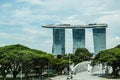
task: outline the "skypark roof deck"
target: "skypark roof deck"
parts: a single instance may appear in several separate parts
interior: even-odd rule
[[[105,28],[109,25],[105,24],[95,24],[97,23],[93,24],[83,25],[78,25],[64,24],[54,24],[44,25],[41,27],[48,28],[69,28],[67,29],[72,28]]]

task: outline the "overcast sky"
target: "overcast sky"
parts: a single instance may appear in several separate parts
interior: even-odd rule
[[[107,48],[110,48],[120,44],[120,0],[0,0],[0,46],[8,45],[13,44],[22,44],[27,46],[31,48],[47,51],[47,52],[51,53],[52,47],[52,29],[48,29],[40,27],[43,26],[41,25],[60,23],[80,24],[99,23],[106,23],[108,24],[107,33]],[[93,38],[92,34],[91,29],[87,29],[86,32],[86,46],[92,53],[93,51]],[[71,53],[72,51],[72,34],[71,30],[66,30],[66,51],[67,53]]]

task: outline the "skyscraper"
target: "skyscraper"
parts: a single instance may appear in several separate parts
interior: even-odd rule
[[[62,54],[60,53],[65,54],[65,29],[53,29],[53,40],[52,53],[58,54]]]
[[[107,49],[106,48],[106,28],[93,28],[93,34],[94,48],[94,52],[96,55],[99,51]]]
[[[73,39],[73,54],[75,52],[77,48],[85,48],[85,29],[72,29]]]
[[[65,54],[65,29],[72,29],[73,41],[73,53],[75,52],[77,48],[85,48],[85,40],[86,42],[85,37],[85,29],[88,28],[92,28],[93,32],[93,36],[94,40],[93,38],[94,46],[94,53],[96,54],[101,50],[107,49],[106,48],[106,30],[107,24],[98,24],[94,23],[96,24],[81,25],[77,25],[63,24],[59,24],[55,25],[57,24],[54,25],[54,24],[42,26],[42,27],[47,28],[52,28],[53,30],[53,40],[52,53],[57,54],[55,55],[60,54]]]

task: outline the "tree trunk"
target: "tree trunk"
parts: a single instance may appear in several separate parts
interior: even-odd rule
[[[25,73],[25,79],[28,80],[29,76],[28,78],[28,73]]]
[[[6,80],[6,76],[7,75],[3,76],[3,80]]]
[[[15,80],[18,73],[17,71],[13,71],[13,77]]]
[[[42,77],[42,69],[40,69],[39,74],[39,79],[43,78]]]
[[[118,67],[112,66],[113,70],[113,72],[112,72],[114,76],[115,77],[119,75],[118,72],[119,70],[116,68]]]
[[[13,74],[13,78],[16,79],[17,74]]]
[[[1,75],[3,76],[3,80],[6,80],[6,77],[7,73],[2,73]]]

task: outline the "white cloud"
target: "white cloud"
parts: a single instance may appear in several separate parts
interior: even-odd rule
[[[27,9],[19,9],[14,11],[12,17],[28,17],[32,14],[32,10],[31,12],[30,10],[26,8]]]
[[[118,14],[115,13],[116,14],[104,15],[102,17],[98,19],[97,22],[101,22],[104,23],[104,22],[113,24],[112,23],[118,23],[120,19],[119,17],[120,17],[120,10]],[[113,22],[111,23],[111,22]]]
[[[81,19],[80,21],[80,17],[77,15],[73,15],[71,16],[70,16],[66,18],[62,21],[61,22],[61,23],[66,24],[74,24],[72,25],[77,24],[85,24]]]
[[[49,21],[53,22],[51,21],[55,22],[60,20],[60,17],[59,17],[55,15],[44,14],[41,12],[45,10],[34,9],[26,8],[20,8],[22,9],[18,9],[11,11],[11,16],[9,17],[13,19],[10,21],[9,19],[9,22],[6,22],[10,24],[10,23],[13,24],[19,24],[24,26],[28,25],[32,23],[39,23],[40,26],[41,22]]]
[[[12,4],[10,3],[5,3],[1,5],[1,7],[7,9],[7,8],[11,8],[12,6]]]
[[[40,33],[40,30],[36,30],[32,28],[29,28],[25,27],[24,29],[23,27],[23,31],[28,32],[26,33],[35,34],[33,35],[38,34]]]
[[[115,39],[119,41],[120,41],[120,36],[117,36]]]
[[[74,1],[70,0],[72,1],[68,0],[49,0],[51,1],[47,0],[43,1],[45,0],[17,0],[17,2],[25,2],[35,5],[33,6],[38,5],[40,6],[38,7],[44,7],[45,10],[49,12],[47,13],[52,12],[57,12],[55,11],[60,12],[58,11],[62,12],[60,11],[73,12],[71,11],[75,12],[74,11],[78,13],[80,12],[84,12],[84,11],[89,13],[90,12],[95,12],[97,9],[97,13],[99,10],[104,10],[104,8],[105,2],[104,4],[100,4],[104,1],[92,0],[93,1],[89,0],[83,0],[85,1],[81,0],[76,0]],[[65,14],[64,12],[63,14]]]
[[[107,23],[108,24],[107,33],[113,35],[119,35],[120,37],[120,31],[119,30],[120,26],[119,28],[120,24],[119,22],[120,20],[120,13],[118,14],[105,15],[96,20],[96,22],[101,23]]]
[[[120,14],[120,11],[99,11],[101,12],[94,11],[96,12],[90,12],[85,14],[90,16],[94,15],[109,15]]]
[[[107,33],[107,48],[111,48],[119,44],[120,44],[120,22],[119,24],[120,18],[120,14],[115,14],[117,13],[114,14],[104,15],[98,19],[96,19],[96,22],[101,23],[107,23],[108,24]]]
[[[1,32],[0,35],[2,39],[11,40],[21,40],[21,41],[25,40],[26,36],[24,35],[19,34],[7,33]]]
[[[25,2],[36,5],[39,5],[43,3],[42,0],[17,0],[17,2]]]
[[[107,46],[108,50],[110,48],[112,48],[118,45],[119,43],[120,45],[120,36],[108,36],[107,39]]]
[[[32,26],[26,26],[28,27],[24,27],[22,28],[23,32],[24,32],[32,36],[37,37],[41,36],[42,38],[42,36],[45,37],[43,36],[48,37],[52,34],[50,29],[43,28]],[[50,34],[49,35],[49,33],[50,33]]]
[[[89,24],[88,22],[92,21],[90,22],[106,23],[108,24],[107,33],[107,38],[108,36],[107,43],[108,48],[113,46],[119,43],[120,39],[120,34],[119,29],[120,24],[119,23],[120,19],[119,0],[118,1],[110,0],[109,1],[105,0],[99,0],[101,1],[95,0],[51,0],[14,0],[18,2],[16,3],[17,2],[4,3],[0,6],[1,10],[0,19],[0,25],[4,27],[6,25],[12,27],[12,25],[15,27],[21,27],[22,25],[22,30],[18,31],[18,33],[13,33],[15,32],[9,34],[7,33],[1,33],[0,35],[2,39],[6,40],[6,42],[10,42],[8,41],[11,40],[18,42],[23,43],[38,49],[39,48],[40,49],[47,50],[49,53],[51,50],[52,46],[52,31],[53,30],[40,28],[43,24],[53,23],[78,24]],[[67,52],[72,52],[72,45],[72,39],[69,39],[72,37],[71,30],[68,30],[66,31],[67,39]],[[90,42],[92,41],[91,38],[92,37],[91,32],[87,32],[87,45],[86,45],[89,50],[93,51],[93,44]],[[71,42],[71,43],[68,43],[69,42]]]

